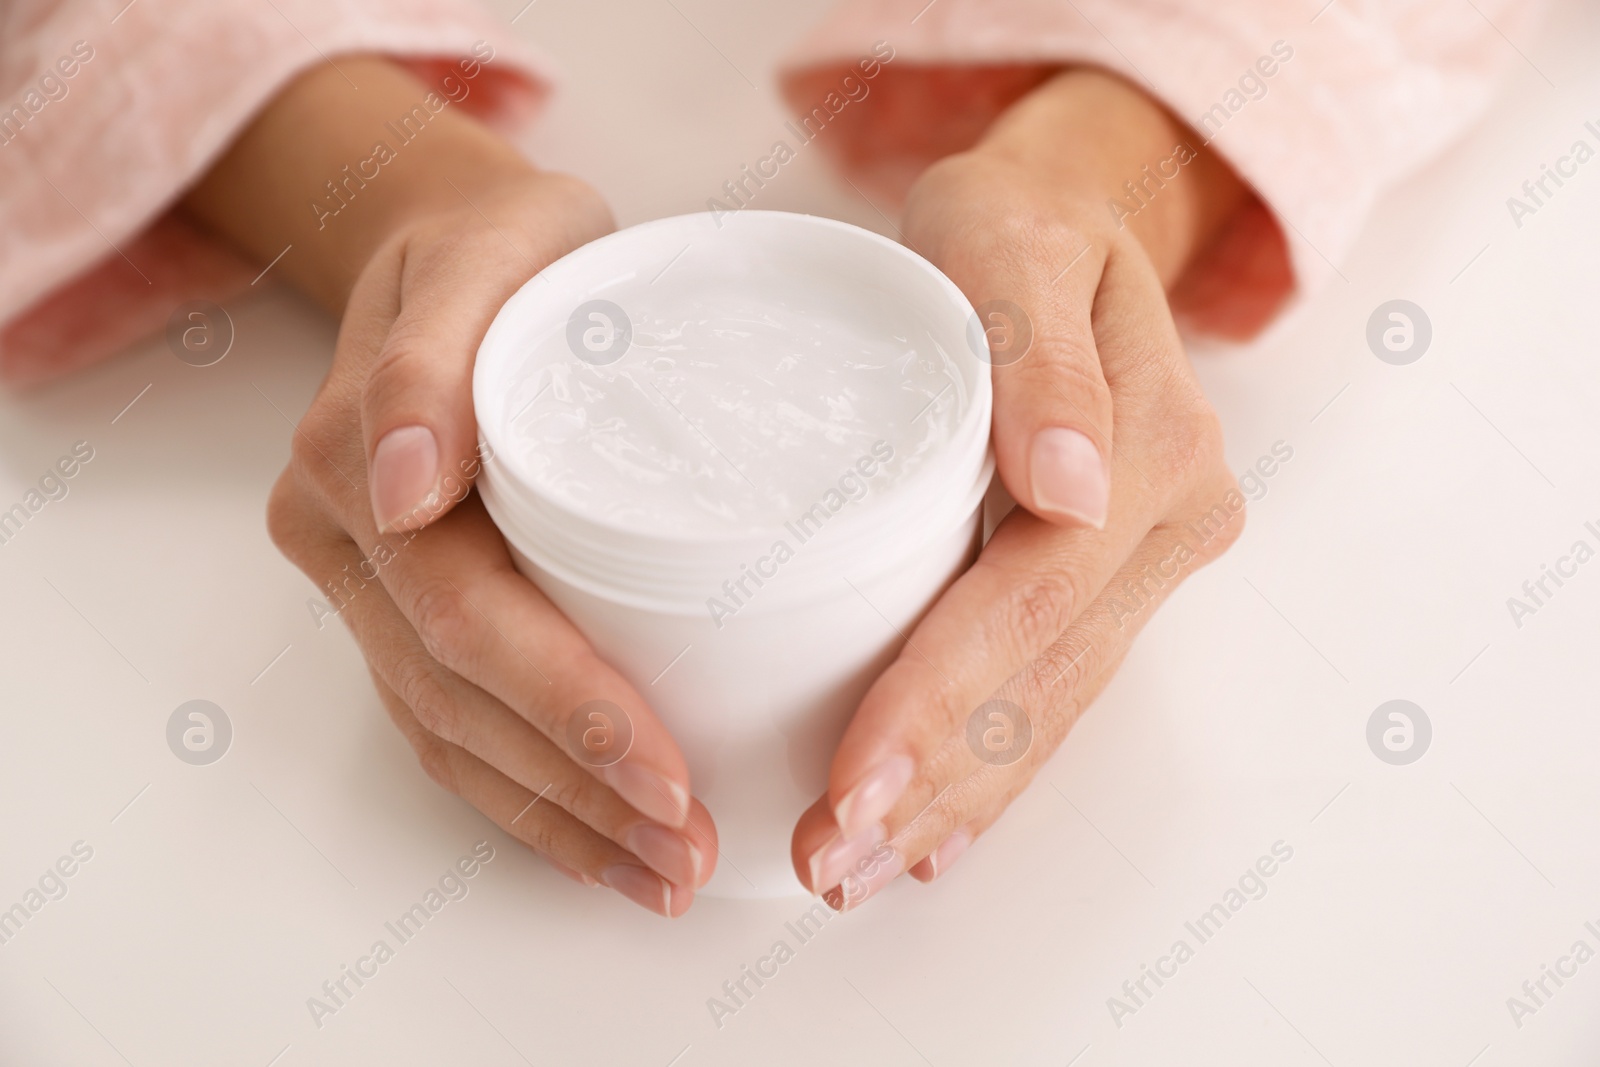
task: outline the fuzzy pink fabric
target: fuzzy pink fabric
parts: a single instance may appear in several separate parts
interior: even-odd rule
[[[187,299],[222,300],[246,288],[265,264],[250,264],[169,212],[172,204],[211,164],[255,114],[291,79],[310,66],[355,53],[381,53],[403,61],[423,80],[436,85],[448,66],[483,40],[495,51],[459,105],[500,126],[519,124],[531,116],[548,89],[543,66],[502,22],[462,0],[258,0],[9,0],[0,7],[0,324],[0,379],[34,382],[95,362],[162,328],[173,308]]]
[[[1441,150],[1485,109],[1501,70],[1519,58],[1510,40],[1525,39],[1542,4],[1529,0],[1315,0],[846,0],[790,55],[782,77],[786,100],[801,115],[821,106],[838,113],[818,139],[864,192],[893,206],[928,162],[972,146],[999,111],[1054,71],[1075,64],[1107,69],[1146,89],[1213,146],[1258,194],[1192,267],[1173,293],[1174,309],[1194,328],[1233,337],[1250,336],[1269,320],[1293,291],[1306,291],[1331,276],[1378,194]],[[868,81],[859,63],[876,50],[894,56]]]
[[[782,74],[785,96],[802,115],[824,106],[829,118],[820,142],[861,188],[893,204],[927,162],[973,145],[1000,110],[1054,71],[1075,63],[1107,68],[1145,87],[1213,144],[1258,193],[1180,283],[1173,304],[1193,328],[1246,337],[1271,318],[1290,294],[1316,285],[1348,249],[1375,197],[1462,132],[1483,108],[1539,5],[1529,0],[1336,0],[1324,8],[1278,0],[849,0],[794,51]],[[547,89],[540,64],[504,26],[463,0],[105,0],[9,0],[0,15],[0,379],[32,382],[92,363],[161,328],[172,309],[187,298],[223,299],[243,289],[259,270],[171,214],[169,208],[273,94],[302,69],[356,52],[389,54],[429,81],[481,39],[497,51],[463,106],[500,125],[529,117]],[[865,82],[858,62],[890,53]]]

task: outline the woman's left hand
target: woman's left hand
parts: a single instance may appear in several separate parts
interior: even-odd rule
[[[793,837],[793,858],[801,879],[838,909],[853,907],[905,870],[924,882],[938,876],[996,820],[1059,745],[1081,712],[1105,686],[1150,614],[1190,573],[1225,550],[1242,530],[1244,501],[1224,461],[1220,426],[1192,372],[1169,313],[1165,288],[1246,194],[1226,166],[1202,151],[1174,164],[1174,147],[1193,136],[1136,89],[1108,74],[1069,71],[1012,106],[978,148],[933,165],[912,189],[905,217],[905,240],[943,269],[970,298],[990,332],[995,398],[993,438],[1001,477],[1019,506],[1000,524],[976,561],[920,622],[897,658],[864,697],[834,757],[827,794],[802,816]],[[1107,200],[1163,160],[1178,175],[1145,187],[1152,195],[1133,217],[1117,218]]]

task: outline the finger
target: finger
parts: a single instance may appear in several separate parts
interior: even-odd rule
[[[1043,213],[1014,215],[944,261],[945,270],[973,302],[987,346],[994,391],[993,442],[1000,476],[1015,500],[1039,516],[1056,524],[1103,527],[1111,500],[1112,396],[1102,371],[1092,321],[1097,288],[1109,252],[1075,229]]]
[[[955,829],[930,853],[908,869],[907,873],[916,880],[926,884],[935,880],[959,859],[987,826],[970,822]]]
[[[1038,767],[1050,758],[1082,713],[1094,701],[1119,669],[1133,635],[1109,643],[1115,647],[1086,664],[1085,650],[1090,646],[1105,647],[1088,633],[1095,610],[1092,605],[1054,647],[1005,687],[1011,694],[1028,688],[1034,695],[1020,697],[1023,704],[1045,709],[1039,741],[1031,740],[1023,756],[1029,766],[1019,785],[1002,791],[978,789],[953,794],[948,783],[912,822],[898,832],[896,840],[909,857],[926,850],[926,855],[908,868],[908,875],[927,884],[946,872],[1032,782]],[[1069,673],[1077,673],[1076,680],[1059,693],[1055,692]],[[935,810],[942,801],[948,806],[942,811]]]
[[[682,827],[689,797],[687,766],[670,735],[638,694],[612,668],[600,661],[580,634],[512,564],[503,539],[475,496],[461,510],[470,520],[450,527],[456,535],[439,540],[442,521],[425,530],[378,534],[358,480],[343,475],[349,459],[339,448],[350,448],[338,395],[319,399],[296,434],[289,480],[307,497],[303,507],[331,514],[342,527],[337,536],[354,537],[361,555],[321,570],[299,564],[317,580],[337,613],[375,582],[386,588],[434,659],[501,698],[644,813],[669,826]],[[569,740],[568,722],[592,701],[582,714],[609,716],[618,746],[574,750]],[[299,539],[293,528],[273,535],[280,548],[294,560]],[[569,736],[589,742],[602,734],[579,728]]]
[[[1129,472],[1113,481],[1113,502],[1105,528],[1060,529],[1019,508],[1001,524],[973,567],[956,581],[913,632],[899,656],[871,687],[847,728],[830,770],[829,795],[846,837],[858,837],[891,808],[918,765],[963,724],[985,698],[1055,640],[1111,578],[1157,521],[1219,477],[1232,484],[1221,459],[1220,432],[1185,364],[1157,281],[1147,267],[1119,268],[1114,258],[1103,282],[1123,302],[1139,302],[1140,315],[1108,314],[1097,333],[1102,359],[1120,375],[1112,380],[1119,431],[1118,453]],[[1146,319],[1159,320],[1154,340]],[[1140,369],[1153,362],[1160,371]]]
[[[669,731],[635,689],[597,654],[577,630],[512,563],[504,541],[476,495],[426,530],[413,534],[380,571],[383,584],[433,660],[497,698],[538,729],[594,777],[608,785],[642,813],[670,827],[681,828],[687,819],[690,791],[687,764]],[[461,729],[461,716],[444,707],[437,708],[441,730]]]
[[[506,832],[549,860],[557,869],[587,885],[606,885],[648,910],[669,917],[681,916],[693,902],[694,888],[670,882],[640,863],[639,859],[581,822],[571,813],[555,805],[538,803],[540,797],[461,747],[440,740],[423,727],[403,701],[375,672],[374,682],[388,712],[416,750],[421,763],[434,780],[481,811]]]
[[[573,199],[570,212],[553,212],[534,226],[521,214],[506,215],[491,203],[471,204],[472,213],[448,217],[468,220],[463,233],[423,231],[397,246],[399,308],[366,377],[360,402],[362,428],[370,477],[371,507],[377,528],[384,531],[418,529],[439,517],[465,494],[451,489],[453,480],[472,481],[478,469],[471,385],[477,347],[500,308],[533,274],[563,253],[611,228],[602,204],[597,211],[589,198]],[[537,179],[552,187],[552,198],[578,197],[575,183],[554,174]]]
[[[498,700],[439,669],[441,686],[450,690],[465,726],[457,731],[461,736],[455,743],[536,794],[529,807],[540,802],[562,808],[595,831],[622,846],[672,883],[693,888],[704,884],[715,865],[715,837],[690,822],[681,830],[672,830],[646,818],[613,791],[586,772],[542,734]]]
[[[802,816],[791,847],[803,880],[836,910],[848,910],[879,891],[902,872],[913,870],[959,828],[990,813],[995,817],[1029,783],[1038,764],[1055,744],[1036,734],[1014,762],[990,763],[976,758],[963,735],[953,736],[920,770],[893,809],[864,835],[846,836],[839,829],[824,797]]]
[[[431,728],[430,735],[468,750],[522,786],[535,791],[537,799],[566,809],[588,826],[634,853],[669,880],[691,888],[704,884],[716,864],[715,830],[694,825],[692,804],[689,823],[679,832],[647,819],[507,705],[434,662],[380,585],[345,603],[340,611],[364,648],[375,679],[404,693],[427,693],[451,709],[447,728]],[[355,545],[330,528],[304,530],[295,547],[295,562],[314,573],[359,559]],[[419,702],[401,725],[408,728],[423,719],[422,729],[443,713],[427,702]],[[275,516],[288,506],[277,499],[279,493],[293,493],[293,484],[281,483],[273,504]]]
[[[667,732],[631,687],[597,657],[567,621],[511,565],[503,540],[477,504],[476,538],[453,540],[446,556],[413,547],[416,530],[381,535],[360,487],[360,464],[340,452],[352,446],[345,428],[353,381],[332,382],[296,436],[296,466],[361,545],[368,558],[357,572],[340,575],[335,596],[356,591],[378,573],[436,658],[474,683],[483,684],[562,744],[569,721],[587,705],[586,716],[604,715],[631,740],[620,761],[611,761],[609,751],[572,753],[641,811],[673,828],[684,825],[689,797],[686,765]],[[434,263],[433,243],[424,263],[405,263],[402,268],[432,279],[428,291],[414,302],[409,294],[385,345],[407,333],[407,316],[440,300],[438,319],[446,323],[469,303],[470,292],[452,293],[438,278],[448,278],[449,263]],[[477,461],[470,456],[440,482],[441,492],[418,516],[429,523],[466,495]],[[579,219],[570,233],[554,229],[534,241],[518,232],[517,241],[547,259],[596,223]],[[463,257],[481,268],[486,256],[518,254],[509,237],[500,232],[482,255]],[[545,669],[505,636],[513,632],[547,654]],[[502,581],[514,586],[507,613],[482,611],[484,597],[506,606]],[[457,562],[480,581],[470,593],[451,577]],[[383,300],[395,287],[378,282],[352,299]],[[340,343],[360,346],[371,336],[353,334]],[[420,557],[441,562],[439,566],[412,566]],[[375,390],[369,382],[361,402],[369,406]],[[503,263],[489,272],[504,276],[510,269]],[[377,319],[393,309],[372,307]],[[597,732],[578,730],[576,736],[590,739]],[[461,281],[470,291],[477,275]],[[492,318],[494,307],[478,310]],[[476,667],[493,676],[486,681]],[[355,355],[345,362],[361,365]]]
[[[1034,750],[1031,746],[1020,749],[1016,761],[984,761],[977,758],[963,734],[950,736],[920,767],[903,795],[880,823],[855,836],[842,833],[825,796],[802,816],[792,842],[792,853],[803,880],[817,893],[826,894],[829,889],[844,884],[847,898],[875,890],[920,858],[958,823],[950,821],[949,812],[984,807],[985,799],[998,794],[1013,795],[1025,785],[1030,766],[1019,761]],[[899,861],[888,859],[891,850]],[[961,802],[962,796],[978,799]]]
[[[577,632],[510,563],[505,547],[477,499],[425,532],[390,536],[364,555],[300,491],[287,473],[274,491],[269,517],[274,540],[299,567],[321,581],[333,608],[354,630],[369,661],[436,735],[475,752],[537,790],[549,783],[515,760],[534,756],[528,745],[508,746],[503,737],[510,728],[498,716],[516,719],[563,757],[571,770],[607,787],[644,816],[680,830],[690,815],[687,767],[670,734],[623,678],[599,660]],[[602,709],[613,721],[610,747],[592,747],[594,730],[569,730],[569,720],[584,707]],[[702,844],[691,858],[705,872],[713,863]],[[512,632],[529,645],[528,653],[510,642]]]
[[[533,272],[533,267],[516,262],[515,251],[478,240],[455,242],[445,247],[423,242],[399,247],[399,312],[372,365],[361,396],[361,423],[368,462],[372,513],[381,531],[418,529],[444,512],[461,494],[447,493],[446,479],[475,475],[476,424],[472,408],[471,380],[477,346],[499,308]]]
[[[849,910],[876,893],[901,870],[928,882],[948,867],[1019,795],[1113,676],[1144,623],[1192,569],[1181,571],[1131,614],[1125,599],[1135,579],[1180,555],[1186,532],[1173,525],[1155,529],[1089,606],[1048,650],[994,692],[984,706],[1002,706],[1013,727],[1005,746],[992,750],[976,744],[966,730],[949,737],[923,766],[878,832],[855,842],[841,836],[825,798],[806,812],[795,832],[794,856],[825,855],[819,879],[816,864],[810,867],[814,890],[838,910]]]

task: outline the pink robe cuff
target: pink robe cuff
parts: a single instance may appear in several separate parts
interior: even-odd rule
[[[285,84],[309,67],[358,53],[391,55],[455,105],[503,128],[522,123],[536,110],[549,88],[544,65],[486,12],[459,0],[275,0],[246,4],[205,0],[138,0],[124,8],[75,0],[14,0],[6,36],[0,44],[0,70],[12,75],[0,88],[0,232],[0,377],[13,382],[39,381],[93,363],[162,328],[176,306],[189,299],[223,300],[247,287],[265,264],[251,264],[171,212],[171,206]],[[469,79],[456,61],[474,59],[474,45],[493,53]],[[450,73],[456,79],[449,94],[439,87]]]
[[[1149,92],[1219,152],[1257,194],[1191,266],[1172,293],[1174,307],[1193,329],[1234,337],[1250,336],[1273,317],[1291,293],[1311,290],[1333,276],[1377,197],[1457,138],[1487,106],[1500,71],[1520,58],[1508,40],[1526,35],[1542,4],[1507,0],[1334,3],[1322,9],[1276,0],[847,0],[788,57],[783,78],[784,97],[797,113],[827,120],[818,141],[865,193],[895,205],[924,166],[945,155],[970,148],[1005,107],[1059,68],[1081,64],[1110,70]]]

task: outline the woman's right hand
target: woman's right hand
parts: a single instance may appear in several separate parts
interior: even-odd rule
[[[268,521],[274,542],[317,586],[356,636],[390,716],[407,737],[429,775],[577,880],[610,886],[651,911],[678,917],[711,874],[718,851],[708,811],[690,796],[686,764],[675,743],[644,700],[513,565],[506,543],[470,487],[479,467],[471,393],[472,368],[479,343],[500,305],[540,268],[612,227],[609,212],[597,194],[576,180],[517,167],[506,181],[474,190],[471,202],[411,219],[372,256],[350,293],[330,373],[294,435],[291,462],[272,491]]]

